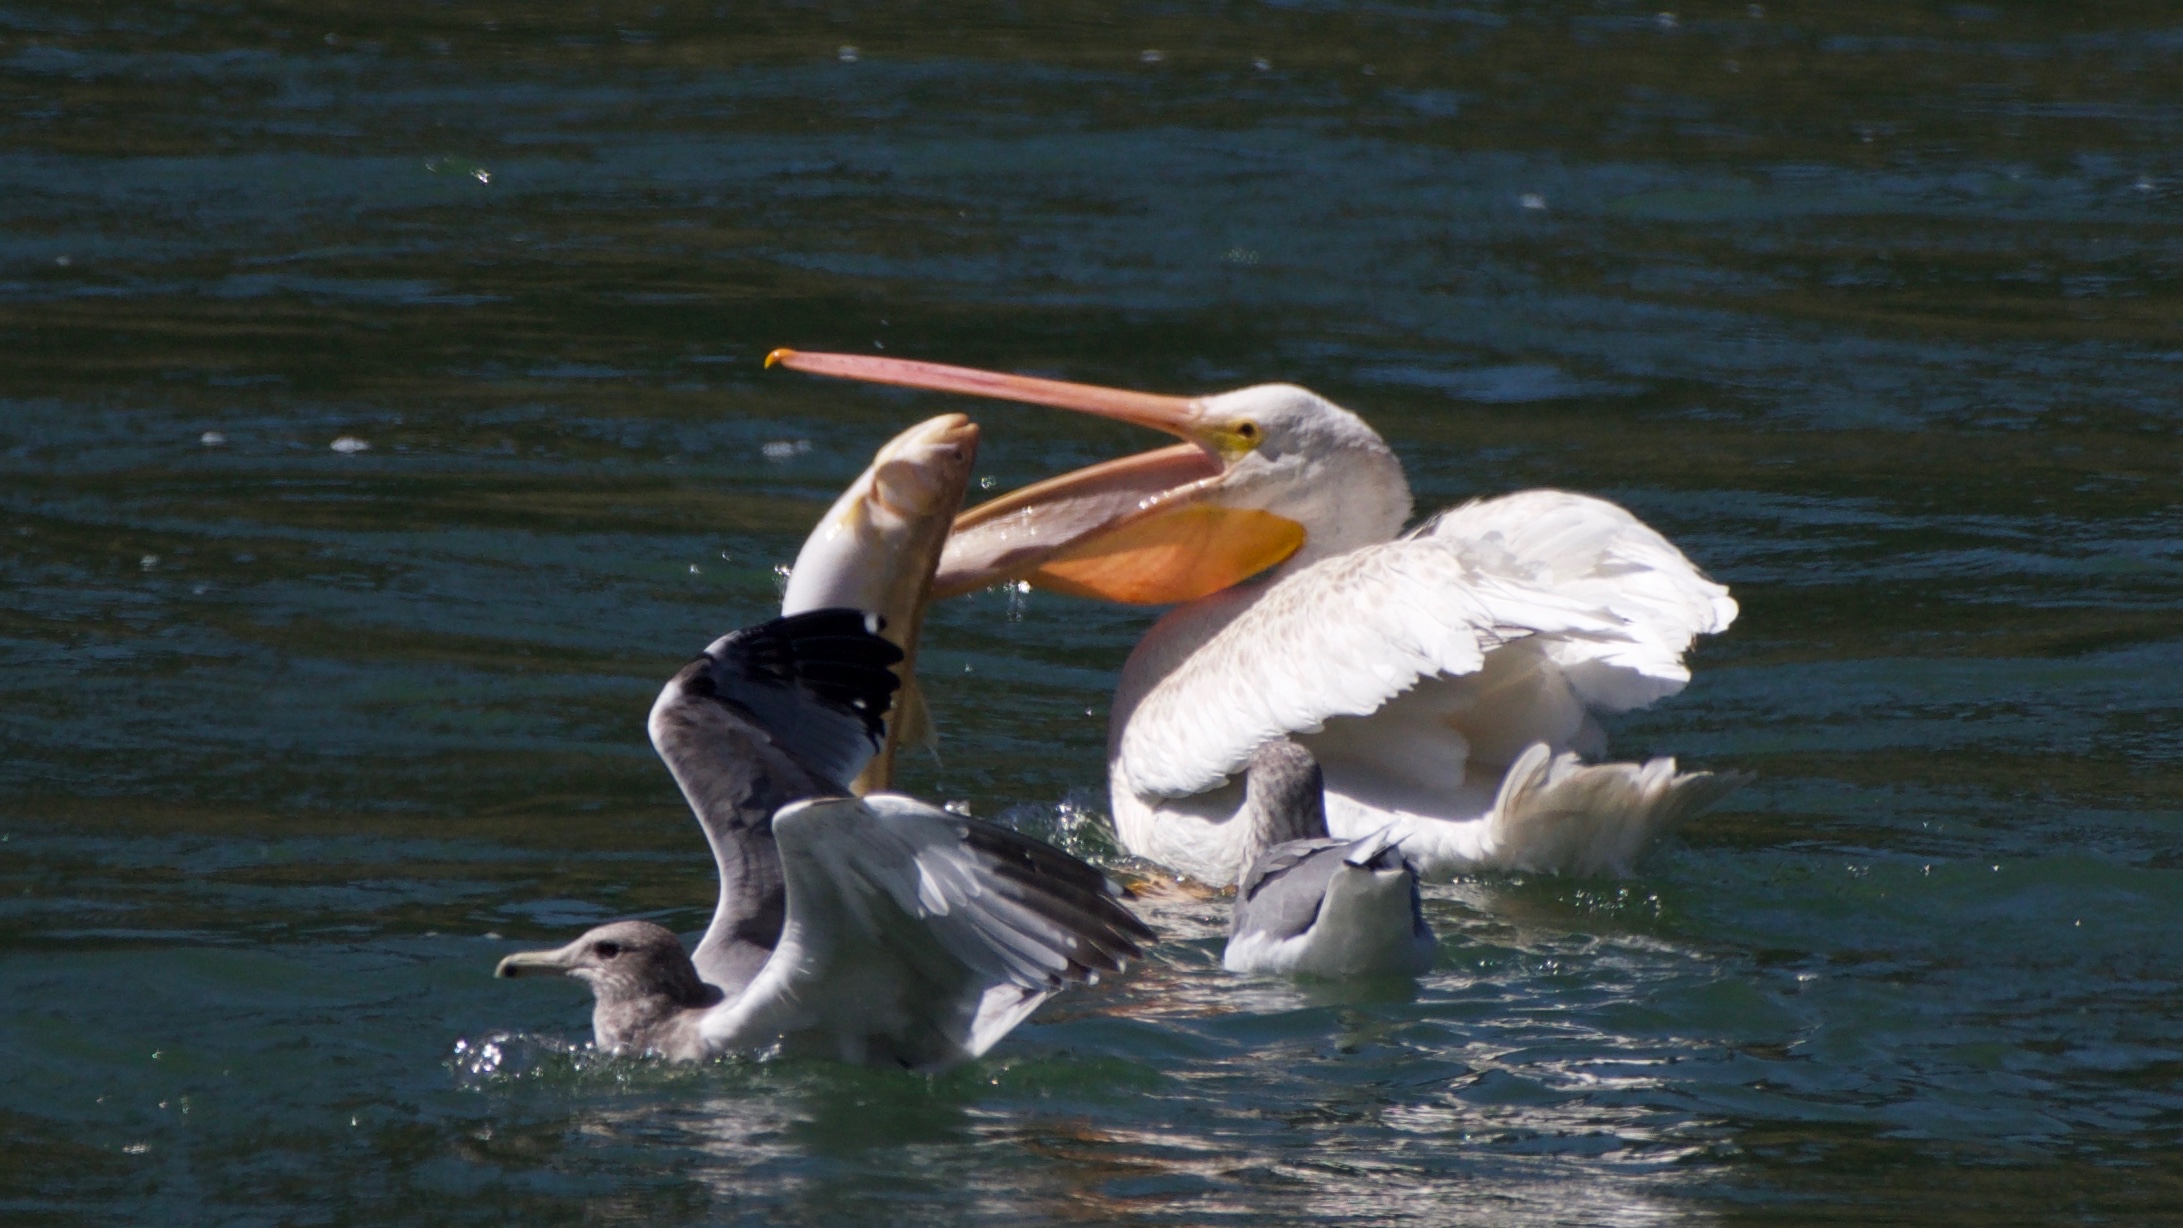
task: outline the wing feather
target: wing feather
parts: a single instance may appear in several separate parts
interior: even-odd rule
[[[1736,614],[1733,600],[1657,533],[1611,502],[1567,492],[1540,490],[1473,502],[1445,513],[1404,538],[1339,555],[1282,578],[1143,696],[1119,739],[1119,760],[1135,790],[1148,798],[1183,798],[1215,788],[1243,769],[1257,746],[1285,735],[1318,733],[1331,718],[1368,716],[1428,678],[1462,678],[1482,671],[1488,653],[1516,640],[1540,638],[1588,708],[1614,712],[1671,694],[1689,680],[1681,657],[1695,635],[1723,629]]]
[[[1049,995],[1138,957],[1153,935],[1116,898],[1090,886],[1105,881],[1096,869],[1025,837],[894,794],[876,794],[864,799],[824,798],[787,806],[772,821],[787,886],[787,919],[777,953],[740,999],[718,1008],[704,1021],[704,1035],[715,1048],[745,1048],[774,1036],[816,1035],[838,1055],[866,1061],[876,1052],[913,1067],[937,1066],[980,1055]]]
[[[769,821],[775,810],[795,800],[843,791],[876,750],[889,697],[899,682],[888,666],[901,657],[899,650],[867,629],[867,616],[851,609],[826,609],[777,619],[721,637],[664,686],[648,718],[648,733],[707,834],[721,882],[713,920],[693,957],[702,978],[732,995],[758,974],[779,939],[785,907],[782,875]]]

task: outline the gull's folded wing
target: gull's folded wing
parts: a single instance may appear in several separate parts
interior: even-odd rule
[[[773,957],[740,998],[715,1010],[702,1025],[707,1043],[717,1049],[763,1046],[775,1038],[845,1060],[893,1062],[913,1069],[938,1066],[980,1055],[1048,997],[1072,982],[1087,982],[1137,956],[1153,935],[1113,897],[1099,871],[1036,840],[898,795],[880,794],[863,799],[829,798],[793,804],[774,816],[774,830],[787,885],[787,920]]]
[[[1238,884],[1231,916],[1230,937],[1256,932],[1276,941],[1305,933],[1317,919],[1330,879],[1343,865],[1343,853],[1354,842],[1341,839],[1321,838],[1290,841],[1270,850],[1251,865]]]

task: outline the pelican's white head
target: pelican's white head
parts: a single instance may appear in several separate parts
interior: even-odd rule
[[[1219,488],[1224,506],[1256,508],[1298,523],[1306,530],[1302,546],[1281,566],[1289,570],[1393,537],[1412,513],[1412,499],[1400,462],[1380,436],[1358,416],[1307,389],[1291,384],[1262,384],[1195,400],[1195,416],[1202,425],[1197,438],[1211,441],[1226,461]]]

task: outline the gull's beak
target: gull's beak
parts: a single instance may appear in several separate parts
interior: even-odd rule
[[[572,966],[575,944],[554,950],[518,952],[507,956],[496,966],[495,977],[508,978],[526,975],[566,975]]]
[[[1235,438],[1204,411],[1205,399],[1168,396],[891,358],[779,350],[767,356],[767,364],[822,375],[1050,406],[1133,423],[1178,436],[1186,443],[1091,466],[997,498],[956,518],[931,593],[942,598],[1017,579],[1053,590],[1138,604],[1185,602],[1219,591],[1283,561],[1303,543],[1304,531],[1296,522],[1262,510],[1225,507],[1219,500]]]
[[[951,412],[916,425],[883,446],[865,472],[852,482],[808,537],[791,570],[782,605],[783,615],[843,606],[880,615],[883,635],[905,654],[895,669],[902,681],[886,719],[886,736],[879,751],[851,787],[859,794],[890,786],[895,755],[902,742],[929,739],[931,727],[915,682],[915,662],[925,609],[932,595],[934,574],[968,485],[979,443],[979,427],[963,414]]]

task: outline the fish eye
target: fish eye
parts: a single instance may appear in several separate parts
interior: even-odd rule
[[[603,959],[614,959],[622,952],[619,944],[609,941],[603,941],[595,944],[594,953]]]

